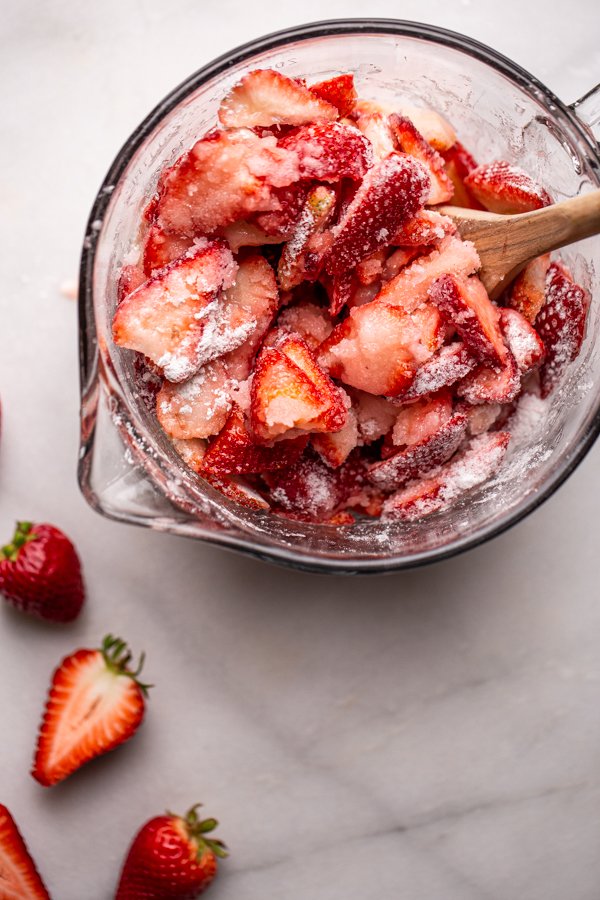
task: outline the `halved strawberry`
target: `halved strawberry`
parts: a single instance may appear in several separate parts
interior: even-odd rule
[[[170,234],[157,224],[152,224],[149,229],[145,241],[143,253],[143,266],[146,277],[152,275],[155,271],[180,258],[186,254],[193,245],[193,239],[184,235]]]
[[[238,406],[234,406],[224,428],[210,443],[202,459],[201,472],[218,476],[260,473],[289,467],[300,457],[308,441],[308,435],[289,440],[278,441],[271,447],[260,446],[255,443],[246,426],[244,415]]]
[[[442,312],[445,317],[455,328],[469,350],[477,359],[500,365],[506,356],[506,350],[499,324],[499,310],[491,301],[481,281],[475,276],[468,278],[451,275],[443,275],[434,282],[429,290],[429,298]]]
[[[277,328],[282,329],[291,334],[295,334],[302,338],[314,352],[329,336],[333,329],[333,323],[327,311],[314,303],[305,300],[288,307],[282,311],[277,320]]]
[[[454,189],[452,200],[452,205],[466,208],[483,209],[482,205],[477,201],[465,182],[466,177],[478,166],[469,151],[457,140],[454,145],[446,150],[442,151],[442,155],[445,161],[445,169],[453,185]]]
[[[398,447],[419,443],[438,432],[439,430],[452,415],[452,398],[449,390],[444,390],[432,396],[404,405],[399,412],[390,435],[393,453],[397,451]]]
[[[395,490],[410,480],[423,477],[450,459],[458,449],[467,434],[467,416],[463,413],[457,412],[440,425],[438,429],[421,440],[406,447],[387,459],[372,465],[369,469],[368,477],[376,486],[389,491]]]
[[[318,98],[336,107],[340,117],[346,117],[352,112],[357,96],[356,90],[354,84],[354,76],[350,73],[346,73],[314,84],[309,86],[309,90]]]
[[[525,374],[542,362],[545,352],[544,344],[536,331],[529,323],[526,318],[514,309],[505,308],[500,311],[500,325],[506,345],[514,357],[521,374]]]
[[[425,202],[429,188],[429,179],[423,167],[409,156],[393,153],[369,169],[355,196],[338,223],[332,230],[334,240],[325,261],[325,269],[329,274],[336,275],[347,271],[376,250],[386,245],[403,222],[415,215]]]
[[[300,338],[289,335],[283,337],[275,347],[265,347],[258,358],[251,388],[251,428],[261,441],[270,441],[283,435],[290,437],[306,432],[337,431],[345,424],[349,403],[343,391],[335,386],[318,364],[308,345]]]
[[[477,360],[462,342],[456,342],[441,347],[434,355],[417,369],[414,379],[407,391],[399,396],[402,402],[415,399],[451,386],[466,376],[477,364]]]
[[[513,400],[519,393],[521,386],[521,379],[519,369],[512,354],[508,350],[501,365],[485,364],[480,365],[459,382],[456,388],[456,394],[471,404],[492,403],[507,403]]]
[[[573,281],[569,272],[562,264],[555,262],[550,267],[547,274],[545,300],[545,304],[537,316],[534,325],[546,348],[546,357],[540,371],[542,397],[548,396],[560,381],[568,365],[576,359],[579,354],[584,339],[586,322],[590,299],[587,291]]]
[[[289,241],[284,246],[278,263],[278,279],[282,290],[290,290],[305,280],[314,281],[318,276],[324,256],[328,248],[328,242],[322,239],[322,233],[332,218],[335,210],[337,196],[334,190],[323,185],[317,185],[309,191],[306,201]]]
[[[252,213],[281,208],[274,189],[286,187],[297,181],[299,175],[297,154],[277,146],[277,139],[271,135],[260,137],[247,128],[224,132],[214,132],[199,141],[169,169],[163,174],[155,213],[157,224],[167,232],[192,236],[201,233],[210,233],[239,219],[245,219]]]
[[[383,521],[403,520],[414,521],[446,508],[461,495],[487,481],[500,467],[510,440],[510,434],[506,432],[486,433],[471,440],[468,448],[430,477],[410,483],[387,499],[384,504],[381,517]]]
[[[388,433],[397,419],[398,409],[388,399],[355,389],[352,393],[354,408],[356,412],[359,434],[362,444],[368,444],[372,443]]]
[[[4,900],[52,900],[44,884],[22,836],[10,812],[6,806],[0,804],[0,897]]]
[[[434,149],[441,152],[446,151],[456,145],[456,134],[451,124],[439,113],[432,109],[403,105],[400,110],[402,115],[410,119],[417,130]]]
[[[296,153],[298,157],[300,177],[328,182],[336,182],[346,177],[359,182],[373,163],[373,151],[369,141],[356,127],[344,125],[336,121],[323,124],[313,124],[302,126],[280,140],[279,146]]]
[[[369,141],[372,147],[375,159],[380,160],[384,159],[392,153],[396,151],[396,144],[389,120],[389,115],[379,112],[358,115],[356,125]]]
[[[427,300],[429,290],[438,277],[450,273],[458,277],[470,275],[479,269],[481,264],[474,246],[471,242],[465,242],[454,236],[450,236],[444,240],[438,249],[434,250],[426,256],[418,257],[412,264],[401,270],[397,276],[384,285],[377,299],[411,312]]]
[[[182,381],[191,376],[205,361],[202,345],[203,334],[219,290],[233,283],[237,267],[229,248],[223,240],[204,240],[197,243],[197,248],[181,260],[171,263],[126,297],[117,308],[113,322],[113,340],[120,346],[141,352],[163,369],[166,377],[172,381]],[[238,344],[248,335],[240,332]]]
[[[334,469],[340,467],[359,443],[358,426],[356,412],[350,407],[346,423],[339,432],[314,434],[311,441],[313,447],[325,462]]]
[[[52,786],[63,780],[88,761],[115,748],[133,736],[143,720],[147,687],[138,680],[143,660],[143,654],[136,671],[129,669],[131,655],[124,641],[109,635],[104,640],[100,649],[80,649],[63,660],[54,674],[38,739],[32,775],[43,786]]]
[[[479,166],[468,174],[464,180],[465,185],[485,208],[492,212],[502,214],[514,214],[526,212],[544,207],[552,203],[552,199],[545,189],[521,168],[502,160]]]
[[[418,212],[414,217],[403,224],[390,241],[392,245],[407,246],[438,246],[447,237],[456,233],[456,226],[451,218],[429,209],[425,209]]]
[[[221,103],[218,114],[221,124],[229,128],[244,126],[269,126],[275,124],[301,125],[307,123],[336,120],[339,114],[338,109],[332,104],[320,98],[297,81],[271,69],[258,69],[248,73],[230,90]]]
[[[432,147],[418,130],[410,119],[395,113],[389,116],[390,127],[400,149],[416,159],[426,168],[430,177],[430,189],[426,203],[433,205],[446,202],[452,198],[453,190],[453,185],[444,168],[444,160],[436,150]]]
[[[528,263],[512,284],[508,297],[509,305],[523,315],[531,323],[533,324],[545,301],[546,277],[551,261],[549,253],[534,259]]]

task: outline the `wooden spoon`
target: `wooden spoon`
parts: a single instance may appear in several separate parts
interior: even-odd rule
[[[462,238],[473,242],[479,254],[482,265],[479,275],[491,298],[495,299],[528,262],[538,256],[600,232],[600,190],[596,190],[532,212],[513,215],[504,215],[483,211],[450,206],[439,207],[439,212],[452,217]]]

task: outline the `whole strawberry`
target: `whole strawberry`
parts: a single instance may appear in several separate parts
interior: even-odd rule
[[[199,804],[190,810],[184,818],[170,813],[152,819],[144,824],[134,839],[124,864],[115,900],[193,900],[209,886],[217,872],[217,857],[222,858],[228,856],[225,846],[221,841],[207,837],[218,825],[215,819],[200,820],[197,811]]]
[[[133,736],[142,721],[145,710],[145,697],[148,687],[138,680],[144,658],[143,653],[135,672],[129,666],[131,655],[125,642],[108,635],[99,649],[79,649],[64,659],[54,674],[38,739],[32,775],[43,786],[49,787],[63,780],[88,761],[115,748]]]
[[[79,614],[85,598],[85,590],[82,577],[80,560],[72,543],[62,531],[50,524],[33,524],[29,522],[18,522],[12,541],[0,549],[0,591],[10,603],[23,611],[52,622],[63,623],[72,621]]]

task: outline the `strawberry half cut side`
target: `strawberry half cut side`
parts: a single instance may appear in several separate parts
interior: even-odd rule
[[[5,900],[50,900],[50,896],[39,874],[22,836],[11,814],[5,805],[0,804],[0,899]]]

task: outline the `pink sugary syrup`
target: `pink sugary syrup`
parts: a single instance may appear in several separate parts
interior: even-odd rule
[[[524,450],[538,446],[551,394],[581,349],[589,298],[561,263],[535,263],[496,304],[490,300],[478,278],[480,262],[474,245],[462,241],[452,220],[431,205],[453,202],[505,212],[534,209],[552,202],[544,188],[519,167],[499,159],[477,166],[447,121],[433,110],[384,105],[358,97],[349,74],[313,86],[270,70],[250,71],[222,100],[217,125],[163,172],[140,227],[139,247],[124,262],[114,326],[114,342],[136,352],[135,377],[141,399],[151,407],[185,463],[230,498],[249,506],[310,523],[349,526],[358,517],[413,521],[446,508],[493,477],[495,486]]]

